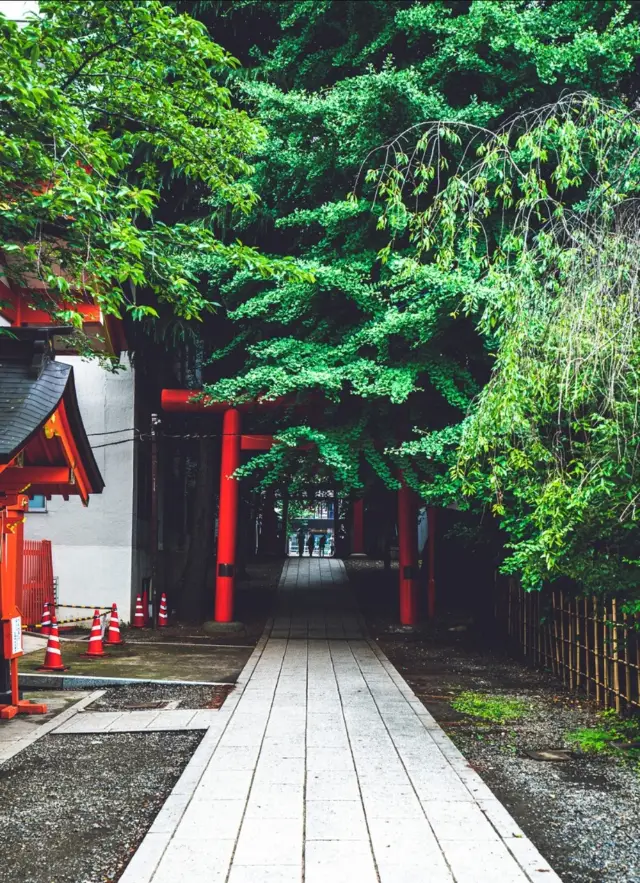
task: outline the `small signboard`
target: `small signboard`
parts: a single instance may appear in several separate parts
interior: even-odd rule
[[[23,651],[22,640],[22,627],[21,616],[11,618],[11,647],[13,656],[21,655]]]
[[[3,622],[2,647],[1,655],[6,659],[11,659],[23,654],[22,637],[22,621],[20,616],[16,616],[8,619]]]

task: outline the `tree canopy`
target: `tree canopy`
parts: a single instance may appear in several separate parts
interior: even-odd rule
[[[22,29],[0,18],[4,52],[0,64],[0,248],[7,258],[4,272],[19,284],[37,276],[42,299],[60,318],[78,323],[73,302],[90,297],[112,314],[151,320],[164,310],[191,323],[217,310],[215,324],[203,323],[197,352],[207,360],[205,391],[217,399],[285,398],[274,414],[280,443],[247,466],[262,483],[302,486],[330,478],[347,494],[409,482],[428,501],[494,512],[510,551],[504,568],[522,575],[528,589],[565,575],[591,590],[632,584],[640,552],[637,536],[637,238],[638,119],[630,110],[639,95],[640,7],[624,0],[535,2],[531,0],[232,0],[115,2],[42,0],[40,15]]]
[[[158,303],[165,303],[180,316],[193,319],[215,308],[183,261],[183,251],[223,254],[230,263],[268,275],[283,268],[240,243],[223,244],[212,228],[214,215],[230,217],[252,210],[258,198],[250,183],[250,157],[259,151],[266,135],[262,126],[232,104],[229,91],[219,80],[222,71],[231,71],[238,62],[209,37],[202,24],[154,0],[134,3],[42,1],[39,13],[22,28],[0,16],[0,34],[3,49],[0,62],[0,247],[8,260],[4,270],[18,285],[36,277],[40,284],[32,287],[44,306],[62,320],[82,325],[73,305],[84,298],[96,301],[104,312],[136,319],[157,315]],[[171,210],[175,201],[182,203],[179,219]]]
[[[244,236],[269,251],[293,254],[314,273],[315,282],[258,281],[252,273],[230,271],[223,262],[208,265],[210,283],[220,295],[234,326],[215,354],[218,380],[208,387],[213,395],[239,397],[293,395],[308,403],[306,411],[283,414],[283,439],[291,444],[303,436],[317,444],[306,459],[286,444],[253,462],[271,481],[312,476],[317,454],[347,490],[378,479],[394,487],[401,474],[430,501],[455,502],[493,508],[517,549],[507,567],[525,572],[528,587],[562,574],[583,578],[588,571],[604,587],[607,554],[621,563],[621,548],[607,543],[596,575],[593,555],[581,555],[597,530],[590,496],[602,478],[593,474],[579,506],[571,493],[553,511],[543,511],[554,487],[549,469],[529,452],[533,465],[522,467],[521,481],[532,480],[527,489],[517,483],[516,455],[528,447],[522,439],[503,455],[512,465],[496,504],[496,470],[469,434],[485,414],[488,426],[502,407],[501,391],[519,391],[522,408],[540,381],[535,358],[525,367],[512,345],[512,376],[503,371],[508,351],[499,333],[506,292],[496,264],[484,264],[477,253],[454,261],[446,252],[445,220],[457,230],[467,217],[463,198],[438,201],[434,210],[451,212],[440,220],[438,245],[419,241],[425,227],[425,204],[443,182],[464,180],[446,168],[457,168],[474,132],[490,138],[514,114],[556,102],[567,89],[628,103],[636,99],[640,30],[638,6],[624,2],[399,2],[199,3],[194,10],[247,67],[227,80],[234,94],[260,118],[268,133],[251,181],[262,198],[242,223]],[[398,197],[398,179],[420,140],[426,120],[445,121],[451,136],[437,166]],[[489,195],[478,171],[476,214],[484,234],[515,219],[506,184]],[[366,170],[382,164],[380,148],[391,150],[384,180],[366,176]],[[532,170],[531,186],[542,186],[536,157],[525,152],[525,167]],[[579,205],[581,186],[570,181],[564,193],[571,206]],[[556,174],[576,178],[567,148]],[[570,552],[568,541],[579,523],[585,529]],[[544,437],[551,427],[548,415],[535,431]],[[495,434],[509,421],[495,423],[489,445],[499,446]],[[493,375],[473,424],[479,393]],[[523,324],[539,314],[522,310]],[[602,531],[607,517],[595,519]],[[559,129],[568,136],[568,120]]]
[[[460,426],[460,444],[453,473],[461,493],[491,505],[508,534],[510,554],[504,569],[521,575],[527,588],[538,588],[545,579],[568,575],[589,591],[635,589],[639,550],[637,533],[638,479],[638,253],[640,241],[637,207],[640,166],[640,115],[624,106],[578,92],[543,108],[518,115],[495,132],[464,125],[433,123],[408,136],[388,145],[381,168],[370,171],[384,206],[383,222],[394,236],[405,231],[416,248],[415,259],[434,262],[450,271],[475,272],[479,283],[460,308],[478,316],[478,328],[487,340],[494,340],[495,362],[490,380]],[[432,455],[429,436],[410,445],[413,456]]]

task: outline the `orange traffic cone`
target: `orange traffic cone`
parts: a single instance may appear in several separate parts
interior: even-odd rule
[[[97,608],[94,612],[94,617],[89,640],[87,652],[81,656],[88,657],[103,657],[108,655],[104,653],[102,637],[102,629],[99,610]]]
[[[41,620],[41,633],[43,636],[47,636],[50,634],[51,626],[51,618],[50,603],[47,601],[45,601]]]
[[[108,627],[106,631],[104,643],[107,645],[120,645],[124,643],[121,637],[119,625],[119,620],[117,606],[114,602],[112,606],[111,615]]]
[[[137,594],[136,600],[136,604],[133,625],[132,623],[132,627],[137,628],[144,628],[145,620],[141,596]]]
[[[158,620],[157,624],[158,628],[162,627],[166,627],[168,624],[167,601],[166,595],[164,592],[161,597],[160,605],[158,615]]]
[[[64,666],[62,660],[58,630],[57,620],[54,614],[51,620],[50,629],[44,663],[36,670],[41,671],[67,671],[69,668]]]

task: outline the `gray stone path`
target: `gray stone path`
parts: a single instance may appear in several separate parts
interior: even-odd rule
[[[125,883],[412,883],[560,883],[557,876],[446,736],[377,646],[365,637],[341,561],[329,559],[289,559],[282,574],[276,618],[246,667],[237,690],[227,699],[120,881]]]
[[[206,729],[218,722],[218,711],[206,709],[197,710],[179,709],[161,709],[133,711],[95,712],[88,711],[74,716],[55,729],[55,734],[86,733],[164,731]]]

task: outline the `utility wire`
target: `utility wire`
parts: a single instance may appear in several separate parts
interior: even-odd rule
[[[100,436],[111,435],[120,433],[125,432],[131,432],[138,433],[141,431],[134,427],[126,428],[109,431],[95,432],[91,433],[87,433],[87,437]]]

